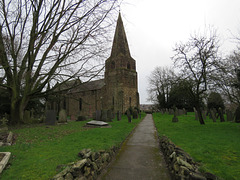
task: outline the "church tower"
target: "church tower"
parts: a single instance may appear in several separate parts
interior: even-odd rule
[[[136,64],[135,60],[131,57],[129,48],[124,28],[121,16],[121,14],[119,13],[112,47],[111,56],[106,60],[105,65],[105,79],[106,91],[104,103],[105,108],[114,110],[114,112],[120,111],[124,113],[124,112],[131,107],[134,108],[136,107],[139,108],[139,97],[137,79]]]

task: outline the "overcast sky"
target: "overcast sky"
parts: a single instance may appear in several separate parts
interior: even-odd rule
[[[156,66],[170,66],[172,62],[170,57],[174,54],[172,50],[176,43],[181,42],[186,42],[192,33],[201,31],[205,27],[210,25],[217,29],[217,33],[220,34],[223,53],[227,54],[237,45],[233,43],[233,35],[237,35],[240,30],[240,0],[129,0],[125,0],[121,5],[121,13],[127,36],[131,54],[136,61],[138,76],[138,85],[140,96],[140,104],[152,103],[147,101],[147,87],[148,85],[147,78]]]

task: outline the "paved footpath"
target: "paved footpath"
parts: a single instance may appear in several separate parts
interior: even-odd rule
[[[139,123],[139,124],[136,128],[132,134],[126,141],[123,145],[118,154],[115,161],[111,165],[107,171],[109,171],[101,178],[104,180],[170,180],[170,176],[166,167],[165,163],[164,158],[159,149],[159,145],[157,137],[157,134],[151,114],[147,114],[143,121]]]

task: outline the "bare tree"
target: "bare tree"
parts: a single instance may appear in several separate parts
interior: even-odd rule
[[[181,78],[187,80],[192,83],[192,87],[187,93],[189,93],[193,99],[198,113],[199,119],[200,124],[205,124],[205,123],[202,117],[201,108],[201,99],[204,94],[208,88],[208,84],[214,71],[216,70],[216,66],[218,59],[218,50],[219,48],[218,43],[218,39],[216,33],[210,30],[206,33],[202,35],[195,35],[190,37],[189,41],[185,43],[176,44],[176,46],[174,49],[175,54],[172,58],[174,62],[175,67],[179,68]]]
[[[148,78],[149,85],[148,90],[149,96],[149,100],[156,103],[159,109],[163,108],[167,108],[169,93],[171,89],[172,84],[175,76],[174,72],[171,68],[167,67],[156,67]]]
[[[77,77],[86,78],[91,78],[98,74],[103,67],[98,61],[106,51],[106,40],[108,37],[108,28],[112,23],[110,14],[116,5],[116,0],[58,0],[18,0],[14,1],[8,0],[2,0],[0,3],[0,68],[1,82],[0,86],[7,89],[10,95],[11,109],[11,122],[16,123],[21,122],[23,118],[23,112],[28,103],[31,99],[45,96],[49,92],[57,89],[57,85],[47,91],[47,83],[55,84],[57,81],[59,86],[66,81]]]
[[[218,66],[222,67],[219,69],[221,70],[216,73],[214,86],[218,88],[220,90],[221,94],[225,96],[226,97],[225,99],[229,101],[231,104],[235,104],[236,105],[240,104],[240,88],[239,90],[240,84],[239,74],[240,68],[240,49],[238,49],[234,51]]]

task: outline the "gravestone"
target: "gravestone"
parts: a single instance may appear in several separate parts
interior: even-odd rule
[[[172,122],[178,122],[177,113],[176,109],[178,108],[175,108],[174,112],[174,116],[172,120]]]
[[[107,120],[107,110],[102,110],[101,113],[101,120],[106,122]]]
[[[133,112],[133,119],[138,119],[138,112],[139,111],[135,110]]]
[[[127,110],[127,112],[128,122],[131,123],[131,114],[129,110]]]
[[[234,118],[233,114],[231,110],[227,110],[226,114],[227,112],[227,121],[233,122],[232,121],[234,120]]]
[[[117,120],[120,121],[121,119],[121,115],[122,115],[120,111],[117,111]]]
[[[4,118],[0,119],[0,134],[4,134],[4,133],[8,132],[8,128],[7,123],[8,122],[7,118],[3,117]]]
[[[195,120],[199,120],[198,117],[198,113],[195,107],[193,108],[194,110],[195,116]]]
[[[169,113],[170,115],[174,115],[174,110],[173,109],[169,109]]]
[[[71,118],[70,119],[75,121],[76,120],[76,116],[75,115],[71,115]]]
[[[215,110],[210,109],[210,114],[213,121],[214,122],[216,122],[216,117],[214,111]]]
[[[48,110],[46,111],[46,115],[45,124],[48,125],[55,125],[56,123],[56,112],[53,110]]]
[[[101,112],[102,111],[98,110],[96,112],[96,120],[99,121],[101,120]]]
[[[67,123],[67,115],[65,110],[63,109],[61,109],[59,113],[59,115],[58,122],[61,123]]]
[[[112,111],[111,110],[107,110],[107,122],[112,122],[113,117],[112,116]]]
[[[240,105],[239,105],[236,110],[235,113],[235,121],[236,123],[240,123]]]

